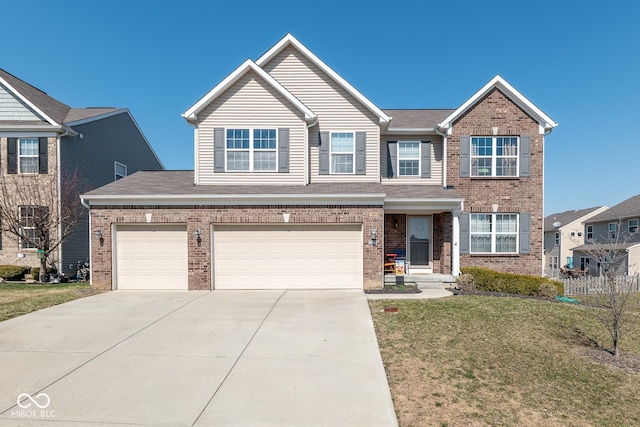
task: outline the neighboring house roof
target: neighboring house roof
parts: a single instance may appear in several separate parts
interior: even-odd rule
[[[291,45],[304,55],[350,94],[375,114],[379,117],[380,123],[386,123],[390,122],[391,118],[360,92],[356,89],[337,73],[321,60],[293,36],[289,33],[275,45],[259,58],[255,63],[260,67],[262,67],[279,53],[287,47]]]
[[[439,123],[454,111],[453,109],[383,109],[385,113],[393,118],[387,131],[389,134],[396,130],[401,131],[433,131]]]
[[[52,126],[61,126],[70,108],[70,107],[49,96],[44,92],[16,77],[0,68],[0,84],[5,86]]]
[[[591,223],[614,220],[621,220],[629,218],[640,217],[640,194],[628,199],[589,219],[585,222]]]
[[[616,251],[627,250],[633,247],[640,245],[640,243],[636,242],[616,242],[614,243],[590,243],[579,246],[571,249],[574,251],[582,252],[605,251]]]
[[[451,128],[453,123],[471,108],[480,100],[495,88],[499,90],[512,101],[526,112],[538,122],[540,126],[540,133],[549,132],[558,125],[553,120],[506,81],[501,76],[497,75],[457,109],[437,125],[443,131]]]
[[[544,218],[544,231],[554,231],[582,218],[590,214],[599,209],[607,207],[601,206],[578,210],[571,210],[563,212],[552,214]],[[557,222],[560,223],[560,227],[555,227],[553,224]]]
[[[312,122],[317,117],[314,113],[293,95],[265,71],[249,59],[234,71],[185,112],[182,116],[188,121],[194,123],[197,119],[197,114],[205,108],[249,71],[253,71],[266,82],[282,95],[305,115],[306,122]]]

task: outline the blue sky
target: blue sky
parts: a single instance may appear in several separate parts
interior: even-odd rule
[[[381,108],[456,108],[498,73],[560,124],[547,139],[545,158],[545,214],[600,205],[612,206],[640,192],[640,51],[640,1],[491,1],[378,1],[354,2],[328,0],[321,2],[287,1],[193,1],[137,0],[81,1],[73,0],[2,2],[2,42],[0,48],[0,67],[73,107],[105,106],[129,108],[167,169],[193,169],[193,131],[180,115],[247,58],[256,59],[289,32]]]

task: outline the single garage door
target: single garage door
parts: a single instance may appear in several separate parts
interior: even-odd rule
[[[116,225],[116,239],[114,249],[116,253],[116,289],[125,290],[188,290],[187,257],[187,232],[186,225],[148,225]]]
[[[214,226],[213,245],[215,280],[214,285],[215,289],[278,289],[363,288],[362,235],[360,225],[243,225],[241,226]]]

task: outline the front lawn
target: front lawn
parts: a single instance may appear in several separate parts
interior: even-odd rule
[[[482,426],[486,425],[523,426],[623,426],[640,425],[640,375],[638,368],[640,349],[640,330],[622,342],[623,361],[628,363],[622,367],[611,366],[611,356],[593,343],[610,346],[604,331],[588,314],[585,307],[541,300],[476,296],[459,296],[436,300],[386,300],[369,301],[400,426]],[[383,307],[398,306],[398,314],[385,313]]]
[[[42,284],[6,283],[0,284],[0,321],[15,317],[51,306],[59,304],[90,295],[94,295],[97,291],[93,290],[89,283]]]

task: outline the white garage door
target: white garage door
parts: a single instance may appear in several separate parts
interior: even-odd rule
[[[215,277],[214,288],[219,289],[278,289],[363,288],[362,236],[360,225],[328,225],[324,226],[312,225],[244,225],[242,226],[214,226],[214,265]]]
[[[187,263],[187,236],[186,225],[117,225],[116,230],[116,239],[114,249],[116,253],[116,289],[125,290],[186,290],[188,286]]]

